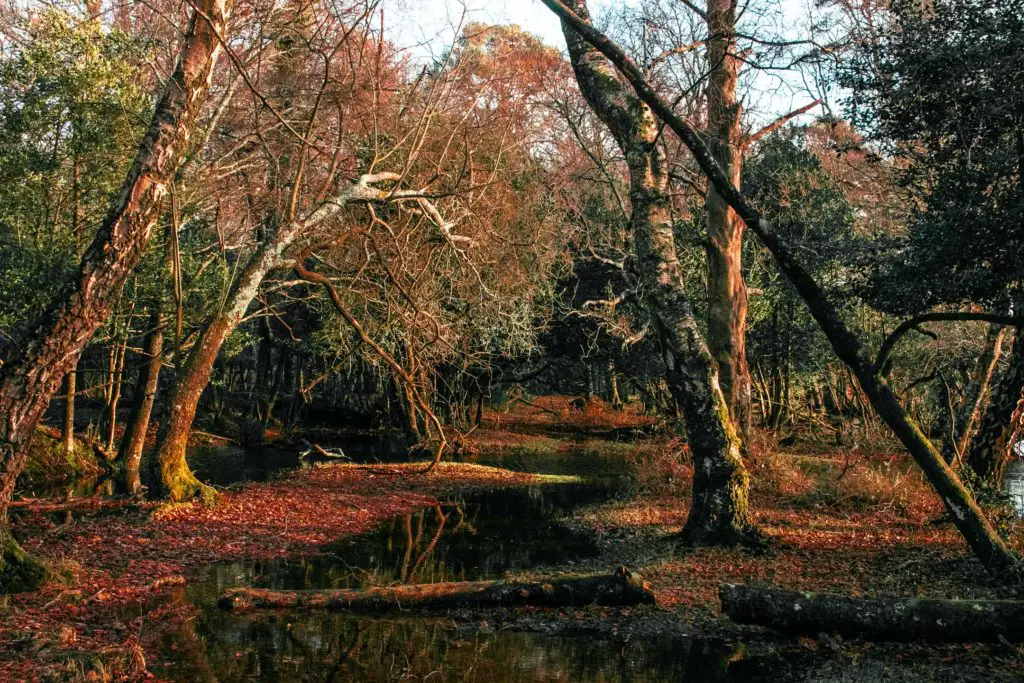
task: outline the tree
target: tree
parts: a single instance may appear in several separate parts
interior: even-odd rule
[[[611,61],[630,83],[641,100],[680,137],[693,154],[702,171],[757,235],[801,296],[838,356],[851,370],[876,411],[902,442],[941,497],[954,523],[986,569],[993,573],[1018,577],[1022,570],[1022,563],[986,518],[974,499],[932,444],[905,412],[898,398],[866,353],[861,341],[844,320],[812,275],[795,256],[767,219],[741,195],[718,166],[708,148],[692,126],[675,113],[672,108],[650,85],[643,73],[620,47],[558,0],[543,0],[547,6]]]
[[[182,159],[205,98],[221,48],[220,40],[230,7],[228,0],[211,0],[199,3],[189,22],[175,70],[156,106],[151,122],[131,168],[100,229],[83,256],[73,283],[51,305],[0,370],[0,441],[0,543],[0,591],[16,592],[34,588],[46,574],[41,564],[18,547],[6,523],[6,513],[17,477],[25,462],[27,447],[39,418],[80,351],[106,319],[127,276],[138,262],[172,177]]]
[[[563,30],[582,95],[611,132],[626,159],[630,175],[630,208],[629,229],[636,249],[636,274],[646,291],[646,304],[660,342],[668,386],[683,412],[694,465],[693,503],[682,535],[685,542],[696,545],[748,543],[759,539],[748,509],[749,476],[740,454],[740,441],[718,382],[718,370],[695,321],[692,304],[687,296],[677,254],[667,192],[668,171],[658,141],[659,131],[651,111],[619,82],[611,65],[563,18]],[[589,18],[586,0],[577,0],[571,5],[582,17]]]
[[[1017,75],[1024,69],[1024,1],[940,0],[931,3],[897,2],[875,24],[874,36],[859,47],[842,67],[841,82],[851,89],[849,108],[854,122],[866,132],[880,151],[901,162],[900,186],[912,203],[910,227],[878,269],[871,299],[883,309],[900,313],[920,313],[936,306],[965,305],[1019,313],[1024,306],[1024,230],[1017,218],[1024,207],[1024,90]],[[982,478],[997,486],[1011,449],[1024,404],[1024,336],[1018,328],[1008,371],[1002,375],[967,453],[967,462]]]
[[[747,293],[743,270],[744,225],[735,211],[719,194],[712,184],[708,186],[706,197],[707,226],[708,302],[708,345],[718,365],[723,391],[734,422],[743,434],[749,432],[751,389],[751,380],[746,357]],[[708,0],[704,14],[708,33],[706,57],[708,65],[708,79],[706,88],[707,124],[710,145],[717,162],[735,186],[740,187],[744,141],[741,129],[741,105],[736,94],[742,60],[738,52],[736,37],[737,0]]]
[[[542,253],[554,233],[536,180],[540,169],[527,153],[541,129],[527,105],[539,87],[528,78],[512,79],[513,71],[536,78],[556,54],[515,29],[472,25],[432,72],[410,80],[395,48],[371,30],[376,3],[352,2],[342,23],[331,8],[281,13],[272,20],[310,38],[307,45],[277,45],[263,52],[259,80],[265,84],[252,108],[236,110],[228,124],[265,144],[241,146],[225,135],[226,154],[210,153],[225,170],[221,197],[230,196],[235,209],[219,205],[221,230],[227,223],[239,246],[239,274],[199,334],[173,390],[170,414],[161,429],[158,444],[163,486],[173,501],[212,495],[188,469],[185,445],[221,347],[248,317],[262,287],[282,286],[273,280],[273,271],[291,267],[328,294],[327,315],[367,334],[373,364],[386,354],[388,371],[401,359],[403,372],[395,374],[411,434],[420,436],[419,417],[435,422],[429,403],[439,361],[463,354],[463,360],[519,347],[530,339],[528,325],[535,288],[524,262],[533,261],[538,275],[551,268],[557,252]],[[265,106],[301,114],[302,130],[265,132]],[[341,273],[352,266],[344,286],[332,288],[331,273],[317,273],[304,266],[328,253]],[[319,86],[313,91],[295,86],[309,81]],[[519,283],[518,297],[502,296]],[[337,325],[323,325],[336,337]],[[227,185],[246,189],[232,194]]]

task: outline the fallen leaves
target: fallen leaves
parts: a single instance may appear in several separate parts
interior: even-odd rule
[[[56,534],[46,533],[58,525],[49,515],[26,512],[15,527],[28,550],[50,561],[65,577],[63,581],[52,581],[37,593],[10,597],[11,608],[0,613],[0,680],[33,680],[49,669],[63,665],[59,649],[72,642],[76,651],[128,653],[116,661],[137,673],[144,647],[131,640],[141,625],[186,618],[180,604],[168,603],[161,595],[185,584],[187,576],[214,562],[308,555],[343,536],[365,532],[381,520],[438,502],[436,497],[455,490],[541,483],[545,477],[468,464],[443,463],[430,475],[417,474],[421,464],[366,466],[341,464],[294,472],[288,477],[224,492],[212,509],[198,505],[165,506],[154,513],[137,509],[96,510]],[[124,615],[134,615],[126,625]]]

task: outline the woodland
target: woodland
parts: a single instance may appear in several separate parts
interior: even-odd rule
[[[0,681],[531,680],[1010,681],[1024,678],[1024,46],[1024,0],[521,0],[532,15],[561,26],[554,39],[517,24],[481,21],[492,2],[426,1],[450,23],[438,38],[415,39],[416,3],[403,0],[0,0]]]

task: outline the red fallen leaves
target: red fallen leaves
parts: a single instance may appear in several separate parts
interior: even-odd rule
[[[223,493],[214,508],[190,504],[158,512],[128,511],[85,517],[69,527],[59,527],[50,517],[27,514],[15,526],[25,548],[72,574],[72,589],[53,581],[37,593],[10,597],[11,609],[0,611],[0,680],[33,680],[61,664],[56,648],[62,643],[73,642],[75,650],[91,652],[128,651],[130,633],[137,633],[142,624],[185,618],[183,604],[153,604],[154,597],[185,582],[185,577],[213,562],[244,558],[261,559],[317,553],[320,547],[346,535],[364,532],[381,520],[437,501],[434,496],[457,489],[535,483],[537,477],[482,466],[444,463],[429,475],[415,474],[420,465],[357,466],[341,465],[296,472],[284,479],[248,485],[243,490]],[[120,672],[123,679],[138,677],[139,671]],[[125,614],[139,614],[127,625]]]

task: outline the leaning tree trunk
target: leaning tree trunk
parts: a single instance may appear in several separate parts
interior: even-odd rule
[[[164,322],[159,312],[155,311],[150,318],[150,329],[145,337],[144,348],[146,361],[140,369],[137,381],[133,391],[131,411],[118,453],[118,459],[126,490],[133,495],[138,493],[141,487],[140,468],[142,454],[158,387],[159,376],[163,361],[163,340]]]
[[[628,80],[641,100],[671,129],[690,150],[703,173],[760,239],[801,297],[832,346],[835,353],[852,371],[873,408],[894,433],[918,464],[943,501],[953,522],[987,570],[998,576],[1004,574],[1017,580],[1024,572],[1024,565],[985,517],[977,503],[936,449],[906,412],[895,393],[867,355],[863,345],[818,284],[766,218],[746,200],[720,168],[708,147],[690,123],[677,114],[649,83],[643,72],[621,48],[589,23],[586,17],[578,16],[560,0],[541,0],[562,19],[563,31],[567,24],[583,36],[613,63]],[[575,0],[571,6],[585,10],[585,0]]]
[[[629,164],[631,209],[630,228],[636,247],[636,271],[646,293],[648,307],[661,343],[667,383],[683,414],[694,464],[693,504],[682,534],[684,542],[697,545],[733,544],[758,539],[748,507],[749,477],[740,454],[740,443],[719,385],[717,367],[700,333],[685,289],[683,271],[677,256],[667,188],[668,174],[663,153],[658,146],[659,128],[649,109],[618,81],[611,65],[570,26],[563,22],[563,30],[579,86],[590,107],[611,131]],[[574,10],[588,17],[585,0],[573,0]]]
[[[1024,328],[1016,328],[1014,344],[1009,365],[993,393],[987,410],[971,443],[966,459],[967,463],[981,480],[996,488],[1000,487],[1005,468],[1012,454],[1013,437],[1019,426],[1020,414],[1024,404]]]
[[[219,312],[202,332],[198,341],[190,354],[183,370],[172,391],[169,413],[159,432],[157,443],[157,449],[163,492],[170,500],[179,502],[199,498],[210,504],[215,496],[214,490],[197,479],[188,466],[186,452],[192,425],[201,396],[209,381],[216,358],[223,343],[240,321],[245,310],[235,306],[226,311]],[[245,308],[255,295],[255,291],[244,302]],[[262,277],[254,283],[257,288]]]
[[[718,365],[721,387],[735,424],[744,436],[748,433],[750,425],[751,384],[745,349],[746,333],[747,293],[742,270],[742,252],[744,225],[735,211],[711,184],[706,194],[707,228],[708,308],[707,341],[711,353]],[[707,44],[708,82],[706,89],[709,145],[716,160],[732,183],[739,188],[742,164],[741,106],[737,97],[737,85],[741,61],[736,54],[736,0],[708,0],[706,13],[709,39]]]
[[[322,204],[303,219],[284,222],[267,236],[243,267],[240,276],[233,284],[225,302],[204,329],[188,358],[174,387],[170,403],[170,412],[159,433],[157,449],[163,490],[172,501],[183,501],[198,497],[208,502],[214,497],[214,490],[198,481],[189,468],[186,457],[186,447],[200,399],[209,381],[217,356],[224,342],[240,323],[266,275],[284,262],[285,253],[304,232],[336,215],[346,205],[358,202],[387,202],[402,194],[397,191],[380,190],[373,183],[398,180],[401,176],[391,173],[367,174],[340,190],[337,195]]]
[[[42,316],[38,324],[0,370],[0,580],[0,593],[33,589],[45,575],[42,566],[19,549],[6,524],[6,512],[16,480],[24,464],[30,438],[40,416],[83,347],[106,320],[124,282],[140,258],[170,180],[179,165],[209,87],[221,45],[217,35],[223,32],[230,0],[199,0],[183,42],[180,58],[164,92],[155,109],[153,118],[123,185],[90,246],[85,250],[75,279]]]

